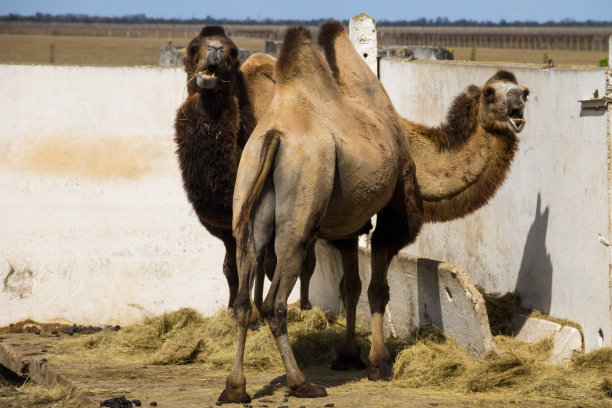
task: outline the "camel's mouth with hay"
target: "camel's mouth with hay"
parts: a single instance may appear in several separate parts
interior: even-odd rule
[[[198,86],[203,89],[211,89],[216,86],[219,80],[217,79],[216,73],[208,69],[206,69],[201,71],[196,74],[196,82]]]
[[[525,120],[523,117],[523,109],[511,109],[508,115],[508,123],[511,130],[516,133],[520,133],[523,129],[525,124]]]

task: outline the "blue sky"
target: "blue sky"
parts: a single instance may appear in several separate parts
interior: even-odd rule
[[[612,0],[511,0],[507,1],[493,0],[421,0],[417,1],[387,0],[244,0],[169,0],[0,0],[0,15],[11,13],[27,15],[39,12],[55,14],[65,14],[69,13],[105,16],[118,16],[143,13],[150,17],[179,18],[202,18],[208,15],[216,18],[291,19],[307,19],[324,18],[347,19],[363,11],[378,20],[390,20],[445,17],[454,20],[464,18],[482,21],[489,20],[496,22],[503,18],[508,21],[521,20],[543,21],[570,18],[577,20],[612,20]]]

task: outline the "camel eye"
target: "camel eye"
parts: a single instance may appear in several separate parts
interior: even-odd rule
[[[528,89],[525,89],[523,92],[523,97],[525,101],[526,101],[529,94],[530,93]]]
[[[230,56],[233,58],[237,58],[238,56],[238,50],[235,48],[231,48],[230,51]]]
[[[200,49],[196,46],[191,46],[188,52],[190,57],[193,58],[196,56],[199,50]]]

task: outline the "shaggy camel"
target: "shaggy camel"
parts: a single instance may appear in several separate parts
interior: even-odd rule
[[[244,346],[251,312],[250,283],[270,241],[275,237],[276,266],[271,287],[262,306],[262,314],[266,317],[286,368],[290,394],[299,397],[319,397],[327,394],[324,388],[310,383],[297,365],[288,339],[286,322],[287,300],[301,270],[301,266],[316,238],[327,239],[339,249],[342,255],[345,282],[344,291],[349,326],[354,327],[356,300],[360,291],[357,266],[357,238],[374,214],[378,214],[377,226],[372,239],[372,279],[368,292],[372,314],[372,340],[370,378],[385,378],[390,364],[383,337],[383,315],[389,291],[386,279],[388,264],[396,253],[415,238],[421,226],[422,215],[415,193],[415,170],[399,117],[378,80],[354,49],[342,25],[336,22],[323,24],[318,41],[325,51],[327,62],[320,53],[305,28],[288,29],[275,69],[276,91],[269,108],[258,124],[245,147],[238,171],[234,196],[234,235],[238,244],[239,289],[235,304],[238,338],[235,362],[219,400],[227,402],[249,402],[243,367]],[[359,359],[357,342],[343,345],[342,355]]]
[[[222,240],[226,250],[223,268],[229,287],[229,307],[233,307],[238,287],[238,277],[236,263],[236,247],[231,227],[232,217],[232,201],[236,174],[242,150],[257,121],[267,109],[269,95],[274,94],[273,68],[276,59],[266,54],[254,54],[239,68],[238,49],[221,27],[210,26],[204,28],[189,44],[184,62],[187,79],[188,98],[177,111],[175,122],[177,153],[186,193],[201,223],[213,235]],[[261,307],[263,284],[263,267],[257,273],[255,296],[255,306]],[[306,288],[314,266],[314,257],[305,270],[301,285]],[[269,250],[265,267],[271,277],[275,262],[273,250]],[[302,306],[306,307],[307,294]]]
[[[425,222],[447,221],[462,217],[482,207],[494,194],[505,179],[518,146],[517,134],[523,130],[525,123],[523,113],[529,90],[518,84],[514,75],[506,71],[499,71],[489,79],[481,89],[473,84],[455,98],[448,112],[446,121],[436,127],[427,127],[403,119],[403,124],[415,163],[419,197],[422,201]]]

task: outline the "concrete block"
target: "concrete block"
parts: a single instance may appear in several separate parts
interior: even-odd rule
[[[529,343],[535,343],[547,337],[553,336],[561,330],[562,326],[559,324],[547,320],[530,317],[520,314],[515,314],[512,319],[513,329],[515,334],[515,338],[521,341]]]
[[[376,21],[371,17],[363,13],[352,18],[349,23],[349,37],[358,52],[366,62],[374,74],[378,76],[377,59],[377,42]]]
[[[553,337],[553,349],[549,361],[553,364],[559,364],[569,362],[574,351],[578,351],[582,350],[582,337],[580,333],[575,327],[565,326]]]
[[[472,284],[466,271],[455,266],[402,253],[395,257],[389,268],[388,279],[391,293],[385,316],[385,331],[398,337],[407,337],[413,329],[423,325],[429,325],[437,328],[456,340],[458,344],[465,348],[474,355],[481,356],[487,351],[496,349],[490,330],[483,298]],[[316,246],[317,256],[317,265],[310,287],[310,299],[312,304],[336,313],[343,313],[343,306],[340,298],[339,285],[342,275],[342,264],[338,250],[320,240]],[[370,315],[367,293],[371,273],[370,258],[370,251],[364,248],[359,248],[359,269],[363,288],[358,307],[358,315],[362,324],[370,325]]]
[[[583,349],[582,335],[578,329],[542,319],[516,314],[512,318],[513,327],[515,331],[515,338],[522,341],[530,343],[534,343],[548,337],[552,337],[553,343],[553,348],[549,360],[550,364],[561,364],[569,361],[574,351],[579,351]]]

